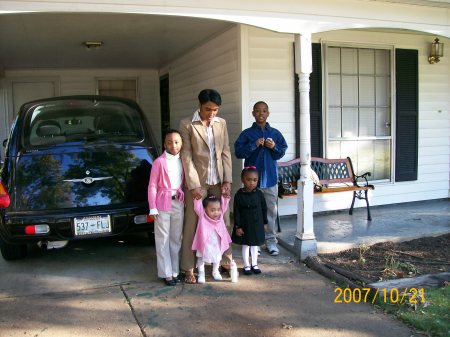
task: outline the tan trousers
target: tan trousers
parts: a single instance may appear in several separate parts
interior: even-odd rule
[[[155,245],[157,257],[157,263],[158,277],[163,278],[176,277],[179,273],[179,256],[180,252],[183,223],[184,203],[177,200],[172,200],[172,209],[168,211],[159,211],[159,215],[154,224],[155,240]]]
[[[196,260],[195,251],[192,250],[192,245],[197,226],[198,218],[194,211],[193,200],[191,192],[189,190],[185,190],[185,198],[186,206],[184,220],[183,235],[181,251],[181,269],[184,271],[193,271],[196,265]],[[217,184],[212,186],[208,185],[202,188],[204,192],[204,197],[211,194],[220,197],[221,195],[221,185]],[[232,258],[232,249],[230,244],[229,249],[223,253],[221,264],[226,266],[230,265]],[[228,209],[224,215],[224,220],[229,232],[230,232],[230,208],[232,205],[230,204]]]

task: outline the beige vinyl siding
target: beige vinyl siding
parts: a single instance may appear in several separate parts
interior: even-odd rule
[[[391,45],[395,48],[414,49],[419,50],[419,134],[418,145],[419,149],[418,164],[418,180],[406,182],[375,184],[375,191],[370,192],[370,205],[378,205],[449,197],[450,143],[450,101],[449,97],[450,87],[450,69],[448,60],[442,59],[439,64],[430,65],[427,60],[430,44],[433,40],[429,36],[417,34],[405,34],[378,32],[336,31],[313,35],[313,41],[337,41],[359,43]],[[339,194],[335,196],[315,196],[314,211],[320,211],[350,207],[351,195],[345,196]],[[450,40],[443,38],[441,42],[448,45]],[[364,202],[358,200],[356,206],[364,206]],[[393,113],[395,117],[395,103]]]
[[[136,79],[138,84],[138,98],[137,100],[156,135],[157,136],[160,130],[159,117],[160,106],[159,99],[159,89],[158,74],[156,70],[148,69],[54,69],[36,70],[28,69],[26,70],[13,70],[5,72],[7,81],[21,81],[29,79],[39,80],[41,78],[54,77],[58,79],[59,85],[59,95],[91,95],[96,94],[96,82],[98,78],[107,79]],[[7,115],[12,117],[12,112],[8,111]]]
[[[427,60],[430,44],[433,40],[429,35],[413,34],[346,30],[314,34],[311,39],[316,43],[323,41],[377,45],[391,45],[395,48],[419,49],[419,144],[418,181],[405,182],[375,183],[375,191],[370,192],[370,205],[378,205],[449,197],[450,145],[450,75],[449,58],[442,58],[439,64],[430,65]],[[292,45],[294,37],[290,34],[280,34],[252,27],[246,27],[248,54],[248,101],[267,100],[272,113],[268,121],[283,133],[290,148],[283,161],[294,158],[294,99],[293,92],[294,70]],[[314,197],[314,212],[350,208],[352,193],[337,193]],[[280,215],[297,213],[296,198],[286,198],[280,200]],[[445,45],[444,56],[449,54],[450,39],[440,38]],[[252,120],[243,116],[243,128],[247,127]],[[363,207],[366,203],[356,200],[356,207]],[[392,113],[395,117],[395,101]]]
[[[178,128],[180,119],[191,116],[198,107],[198,94],[202,89],[209,88],[217,90],[222,95],[222,105],[218,116],[224,118],[227,124],[233,161],[233,186],[235,191],[240,185],[240,177],[241,163],[235,158],[233,146],[235,140],[241,131],[240,86],[240,72],[238,54],[238,27],[235,26],[194,49],[160,71],[160,75],[169,74],[171,121],[171,127]]]
[[[249,77],[248,86],[248,107],[243,107],[244,114],[248,114],[248,117],[243,116],[243,129],[248,128],[255,121],[251,115],[252,108],[254,103],[261,100],[266,102],[269,106],[270,113],[268,121],[271,126],[281,131],[288,144],[288,149],[283,160],[288,160],[294,158],[295,154],[294,95],[294,80],[293,75],[294,63],[293,46],[294,36],[291,34],[281,34],[252,27],[245,27],[247,36],[248,70]]]

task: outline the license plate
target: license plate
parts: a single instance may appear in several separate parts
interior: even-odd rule
[[[103,214],[99,216],[93,216],[77,218],[74,218],[74,228],[75,236],[96,235],[96,234],[111,233],[111,224],[109,215],[104,216]]]

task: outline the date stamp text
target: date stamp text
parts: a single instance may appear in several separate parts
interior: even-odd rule
[[[425,293],[424,288],[414,288],[414,287],[402,289],[394,288],[343,288],[337,287],[334,291],[335,294],[334,303],[370,303],[374,304],[377,298],[385,303],[400,304],[406,303],[413,304],[425,303]]]

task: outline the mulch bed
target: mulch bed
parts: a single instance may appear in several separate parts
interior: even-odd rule
[[[379,243],[369,247],[363,245],[357,248],[331,254],[320,254],[319,259],[324,264],[331,264],[361,276],[365,279],[376,282],[393,279],[418,276],[428,274],[434,274],[446,272],[450,272],[450,233],[443,236],[422,238],[410,241],[397,243],[391,242]]]

